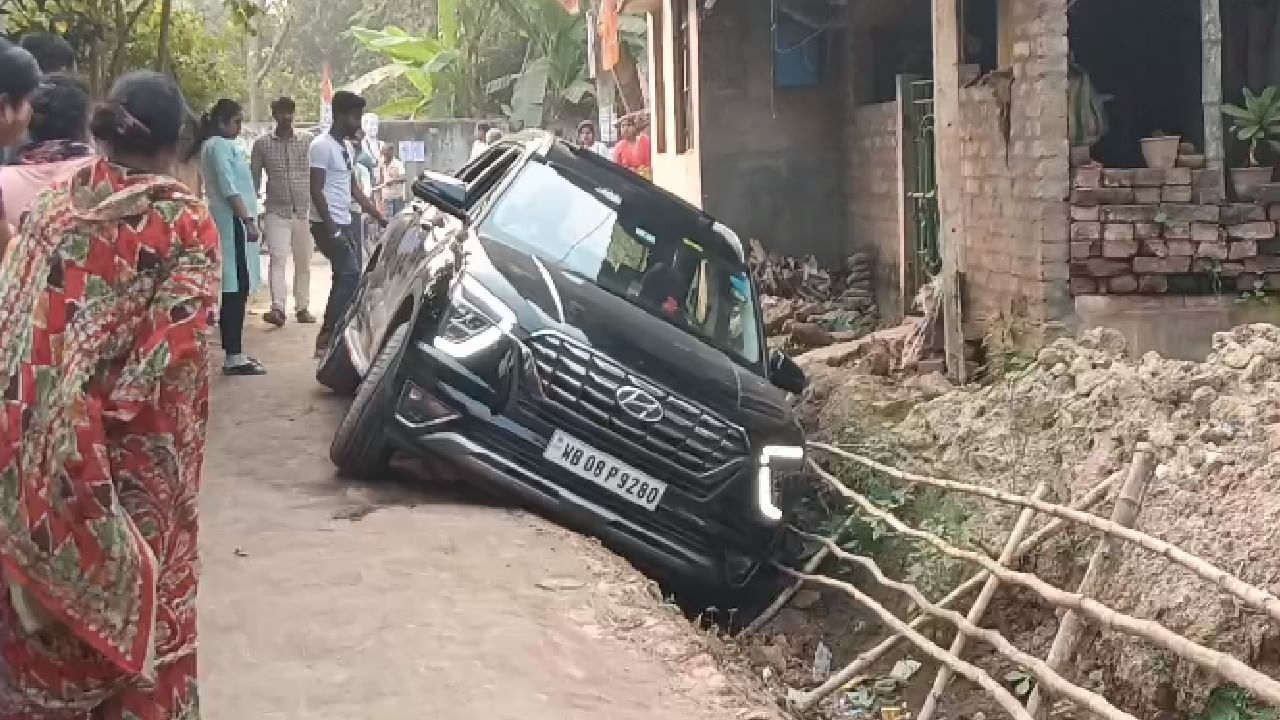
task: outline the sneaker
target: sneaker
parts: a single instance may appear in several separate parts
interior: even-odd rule
[[[317,336],[315,346],[315,358],[322,358],[327,350],[331,337],[331,331],[322,330]]]
[[[229,366],[224,365],[222,372],[228,376],[259,376],[267,374],[265,367],[255,359],[249,357],[246,362],[237,365]]]
[[[281,309],[274,308],[264,314],[263,319],[267,323],[277,327],[282,327],[286,324],[287,318],[285,314]]]
[[[303,309],[298,311],[296,315],[297,322],[301,324],[314,324],[317,322],[317,318],[307,310]]]

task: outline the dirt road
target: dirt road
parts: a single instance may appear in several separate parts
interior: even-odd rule
[[[405,484],[391,489],[353,487],[337,479],[327,457],[328,443],[345,404],[313,383],[310,351],[315,326],[267,330],[257,316],[249,318],[245,348],[270,368],[265,378],[216,378],[202,508],[201,689],[206,718],[375,720],[596,718],[693,720],[742,717],[747,706],[682,618],[649,599],[643,579],[591,543],[524,511],[496,505],[467,491],[465,483],[433,483],[409,473]],[[326,267],[316,264],[316,295],[322,302]]]

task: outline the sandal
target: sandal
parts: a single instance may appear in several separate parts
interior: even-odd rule
[[[222,371],[225,376],[259,376],[267,374],[266,368],[255,359],[249,357],[245,363],[232,366],[224,366]]]

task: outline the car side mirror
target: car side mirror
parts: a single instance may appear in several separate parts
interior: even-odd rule
[[[467,199],[467,184],[463,181],[445,174],[425,170],[412,185],[412,192],[416,197],[448,214],[463,220],[467,219],[466,203]]]
[[[770,381],[777,387],[790,393],[798,395],[803,392],[807,385],[807,379],[805,373],[794,360],[781,351],[776,350],[771,353],[769,360]]]

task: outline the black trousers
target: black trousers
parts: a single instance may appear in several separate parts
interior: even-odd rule
[[[243,353],[242,338],[250,285],[247,261],[247,237],[243,223],[238,219],[234,219],[234,258],[225,258],[223,263],[234,263],[234,268],[224,266],[224,273],[233,270],[236,274],[238,291],[234,292],[223,292],[219,322],[222,346],[226,355],[235,355]]]

